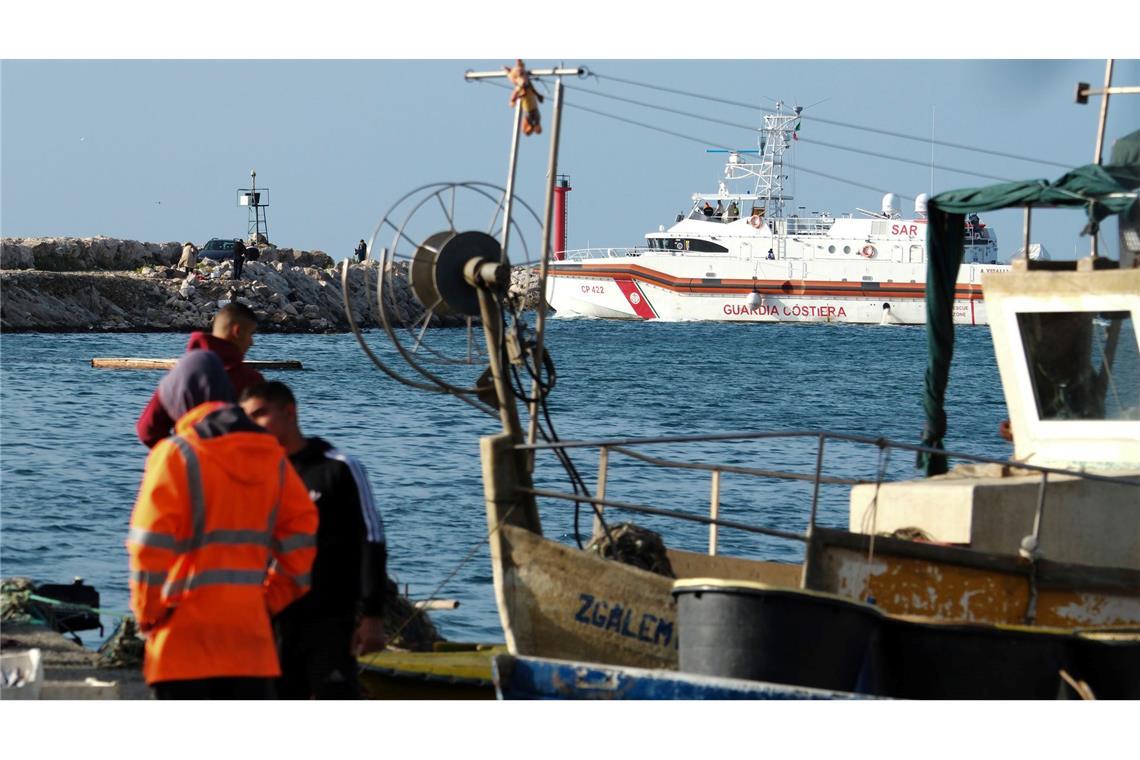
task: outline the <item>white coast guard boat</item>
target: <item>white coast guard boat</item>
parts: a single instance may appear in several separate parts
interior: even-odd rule
[[[923,324],[925,320],[926,236],[926,194],[916,197],[914,218],[902,218],[895,194],[884,196],[881,211],[835,217],[826,212],[784,215],[792,196],[783,193],[783,154],[792,141],[800,109],[789,112],[778,106],[776,113],[764,117],[759,150],[729,152],[724,176],[716,193],[692,195],[692,207],[669,228],[647,234],[645,247],[573,250],[549,266],[547,301],[561,316],[677,321],[834,322]],[[997,236],[974,215],[963,229],[964,255],[955,295],[954,318],[958,324],[988,324],[980,281],[983,272],[1009,269],[997,263]]]

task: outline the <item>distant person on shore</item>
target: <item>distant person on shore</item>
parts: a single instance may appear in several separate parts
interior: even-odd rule
[[[198,250],[196,246],[191,242],[187,241],[183,246],[181,256],[177,265],[178,268],[184,268],[186,276],[190,274],[192,270],[196,267]]]
[[[130,603],[141,633],[146,636],[143,675],[158,699],[262,699],[274,697],[274,680],[281,674],[270,618],[309,590],[319,516],[306,488],[288,461],[277,440],[253,423],[233,401],[233,390],[216,353],[195,350],[183,356],[158,385],[162,403],[177,420],[175,437],[160,442],[150,453],[131,519],[127,543],[130,567]]]
[[[190,334],[185,351],[207,350],[216,353],[222,361],[235,393],[239,393],[247,387],[264,381],[263,375],[255,369],[244,364],[244,356],[253,344],[253,336],[257,327],[256,317],[251,309],[243,304],[232,302],[221,309],[214,318],[211,333],[196,331]],[[150,448],[168,436],[177,418],[163,406],[159,392],[156,390],[136,423],[136,432],[141,442]]]
[[[233,270],[232,279],[240,279],[242,270],[244,264],[246,251],[245,245],[241,239],[236,239],[234,244],[233,253]]]
[[[358,262],[363,263],[367,254],[367,246],[364,240],[362,238],[355,250],[355,254]]]
[[[356,656],[383,649],[386,644],[382,619],[387,555],[384,527],[375,505],[364,468],[357,460],[318,437],[304,437],[299,426],[296,401],[290,389],[281,382],[267,382],[244,389],[239,402],[248,416],[278,439],[316,503],[320,518],[311,592],[291,604],[274,619],[282,672],[277,695],[284,699],[355,699],[361,696],[357,675]]]

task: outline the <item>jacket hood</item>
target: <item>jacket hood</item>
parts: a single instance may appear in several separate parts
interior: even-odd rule
[[[233,387],[225,371],[221,358],[213,351],[195,350],[184,354],[161,380],[158,387],[159,400],[172,418],[178,419],[197,406],[210,401],[222,401],[231,402],[235,400]]]
[[[229,341],[215,336],[209,333],[201,331],[196,331],[190,334],[185,351],[189,352],[199,349],[203,349],[214,352],[220,357],[227,372],[243,362],[243,356],[238,347]]]
[[[252,422],[235,403],[208,402],[193,409],[179,419],[175,427],[175,434],[190,440],[203,462],[226,472],[227,476],[239,483],[272,483],[275,488],[278,481],[280,463],[285,457],[285,451],[273,436]]]

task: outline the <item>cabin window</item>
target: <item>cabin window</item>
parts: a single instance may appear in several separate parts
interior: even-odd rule
[[[921,263],[923,260],[923,245],[911,245],[909,249],[909,263]]]
[[[850,246],[844,246],[843,249],[844,254],[850,254],[851,250]]]
[[[829,245],[827,249],[829,253],[834,254],[836,251],[836,247],[833,245]]]
[[[665,241],[665,247],[675,250],[682,250],[698,252],[710,252],[723,253],[728,251],[727,247],[701,239],[676,238]]]
[[[1039,419],[1052,421],[1073,420],[1140,420],[1140,353],[1134,321],[1130,312],[1073,311],[1069,312],[1020,313],[1017,317]]]

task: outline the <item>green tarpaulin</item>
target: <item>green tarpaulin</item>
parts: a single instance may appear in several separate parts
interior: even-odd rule
[[[1092,164],[1072,170],[1054,182],[1039,180],[1003,183],[981,188],[948,191],[934,196],[928,203],[926,300],[926,319],[928,342],[928,360],[924,388],[925,426],[922,445],[941,449],[947,426],[944,404],[954,343],[953,310],[954,291],[963,255],[963,233],[966,214],[1015,207],[1086,207],[1089,221],[1082,234],[1096,233],[1102,220],[1113,214],[1131,214],[1137,203],[1136,191],[1140,188],[1140,130],[1116,142],[1110,164],[1103,166]],[[946,458],[939,454],[919,453],[917,464],[928,476],[947,472]]]

